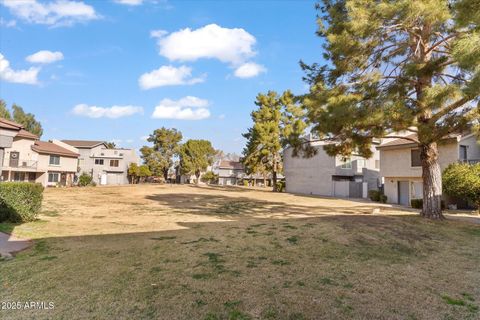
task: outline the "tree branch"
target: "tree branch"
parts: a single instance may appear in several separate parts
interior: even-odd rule
[[[431,119],[432,120],[436,122],[437,121],[441,118],[446,115],[450,112],[460,107],[469,101],[471,99],[468,97],[464,97],[444,108],[443,109],[432,116]]]

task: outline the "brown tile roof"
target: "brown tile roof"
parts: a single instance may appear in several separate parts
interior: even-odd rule
[[[22,129],[17,133],[16,137],[20,137],[30,139],[37,140],[38,138],[38,136],[23,129]]]
[[[235,161],[221,161],[219,167],[221,169],[226,169],[243,170],[244,168],[244,167],[242,163]]]
[[[17,130],[17,131],[23,128],[23,125],[17,123],[6,119],[4,118],[0,118],[0,128],[13,130]]]
[[[60,140],[63,142],[77,148],[92,148],[105,143],[105,141],[100,141],[80,140]]]
[[[51,142],[39,141],[35,141],[34,145],[32,146],[32,150],[38,152],[38,153],[47,154],[58,155],[68,157],[75,157],[75,158],[79,156],[80,155],[76,153]]]

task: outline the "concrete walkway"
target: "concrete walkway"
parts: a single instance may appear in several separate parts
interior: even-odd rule
[[[29,239],[21,239],[9,234],[4,233],[0,231],[0,256],[8,258],[12,257],[12,254],[21,251],[29,247],[34,243]]]

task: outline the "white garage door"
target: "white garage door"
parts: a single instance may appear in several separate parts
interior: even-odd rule
[[[337,197],[349,197],[349,181],[334,181],[334,196]]]
[[[115,185],[122,184],[122,180],[123,178],[122,174],[116,173],[108,173],[107,176],[107,184],[110,185]]]

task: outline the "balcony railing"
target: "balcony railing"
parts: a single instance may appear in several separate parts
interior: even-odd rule
[[[23,159],[15,159],[5,158],[3,164],[4,167],[19,168],[32,169],[36,169],[38,161]]]
[[[461,163],[474,164],[480,163],[480,159],[461,159],[460,161]]]

